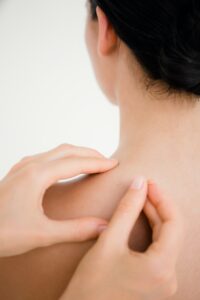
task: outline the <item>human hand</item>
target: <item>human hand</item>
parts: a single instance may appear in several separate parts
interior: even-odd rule
[[[97,237],[100,233],[99,226],[107,222],[101,219],[90,217],[73,220],[59,221],[50,220],[44,213],[42,205],[43,196],[48,188],[59,180],[66,179],[82,174],[97,173],[108,171],[117,165],[117,161],[107,159],[97,151],[88,148],[78,147],[67,144],[58,147],[48,152],[24,158],[24,159],[14,166],[6,176],[0,182],[0,257],[12,256],[21,254],[35,248],[48,246],[62,242],[70,242],[83,241]]]
[[[122,200],[110,223],[101,235],[96,243],[83,259],[77,269],[73,278],[66,291],[63,295],[60,300],[108,300],[112,299],[141,300],[161,300],[167,298],[175,293],[177,288],[176,271],[176,265],[182,240],[182,223],[180,214],[174,204],[168,199],[163,194],[155,183],[144,181],[143,186],[139,187],[142,181],[138,179],[133,187],[132,186]],[[153,231],[153,241],[147,251],[143,253],[135,252],[128,248],[128,243],[131,231],[143,208],[148,218]]]

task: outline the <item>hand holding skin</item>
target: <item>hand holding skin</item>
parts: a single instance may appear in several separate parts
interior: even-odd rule
[[[58,147],[48,152],[25,158],[12,168],[5,178],[0,181],[0,257],[7,257],[21,254],[36,248],[48,246],[62,242],[77,242],[83,241],[97,237],[100,233],[99,227],[107,221],[91,217],[73,220],[62,221],[54,221],[47,218],[43,212],[42,201],[46,190],[52,185],[60,180],[69,178],[77,175],[84,174],[104,172],[116,166],[118,162],[113,160],[107,159],[97,151],[87,148],[78,147],[67,144]]]
[[[145,181],[141,187],[141,179],[138,178],[134,185],[128,191],[122,200],[110,223],[101,235],[96,243],[83,259],[78,267],[67,290],[60,300],[120,300],[124,299],[129,300],[159,300],[166,299],[174,294],[177,288],[176,271],[176,265],[183,235],[181,217],[177,209],[172,202],[164,196],[155,183]],[[153,230],[153,242],[145,253],[141,253],[131,251],[128,246],[129,236],[136,221],[143,208],[148,218]],[[148,199],[146,202],[147,196],[148,192]]]

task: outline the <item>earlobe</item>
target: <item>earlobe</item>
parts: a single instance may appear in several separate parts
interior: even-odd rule
[[[116,48],[117,42],[117,36],[112,26],[104,12],[103,12],[101,8],[97,7],[96,11],[98,20],[98,29],[99,27],[98,34],[98,54],[101,56],[105,56],[110,54]]]

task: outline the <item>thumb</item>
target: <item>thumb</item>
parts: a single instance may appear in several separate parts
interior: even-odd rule
[[[59,221],[47,220],[44,229],[42,236],[42,246],[48,246],[59,243],[70,242],[81,242],[97,238],[101,234],[102,228],[108,224],[105,220],[96,218],[89,217],[87,218],[83,218],[64,221]]]
[[[128,244],[129,237],[132,230],[143,208],[146,201],[147,193],[147,181],[143,177],[139,176],[134,178],[134,180],[129,189],[121,201],[108,226],[108,227],[102,235],[103,238],[108,238],[111,245],[123,245],[123,246]]]

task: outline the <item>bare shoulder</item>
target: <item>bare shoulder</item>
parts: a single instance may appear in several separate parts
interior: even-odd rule
[[[0,260],[0,275],[1,279],[0,288],[0,293],[3,299],[16,300],[46,300],[44,299],[53,300],[59,298],[63,291],[64,291],[81,259],[94,243],[94,240],[89,242],[72,244],[61,244],[46,248],[36,250],[21,256]],[[115,208],[128,187],[129,182],[124,182],[117,170],[113,170],[102,174],[97,174],[89,176],[84,176],[66,183],[58,184],[51,187],[47,192],[44,199],[44,210],[48,217],[58,220],[64,220],[70,218],[89,216],[103,217],[109,220],[112,215]],[[144,231],[144,221],[142,226],[138,225],[137,232],[134,242],[136,246],[143,247],[146,239]]]
[[[86,216],[90,215],[98,217],[110,218],[119,200],[123,195],[128,185],[126,183],[119,180],[117,172],[113,170],[105,173],[85,176],[82,177],[63,184],[58,184],[54,186],[47,191],[46,196],[44,200],[44,206],[45,212],[49,217],[58,219],[62,219]]]
[[[0,294],[2,299],[17,300],[46,300],[44,299],[53,300],[58,299],[67,286],[79,262],[86,252],[88,251],[95,241],[72,244],[61,244],[43,249],[38,249],[20,256],[4,259],[0,259]],[[113,193],[108,193],[112,188],[110,181],[113,176],[106,174],[97,174],[90,176],[84,176],[66,183],[52,186],[45,195],[43,204],[45,213],[48,217],[57,220],[64,220],[70,218],[82,217],[87,215],[96,216],[109,217],[113,205],[112,203],[117,194],[117,190],[113,188]],[[110,178],[108,183],[108,177]]]

